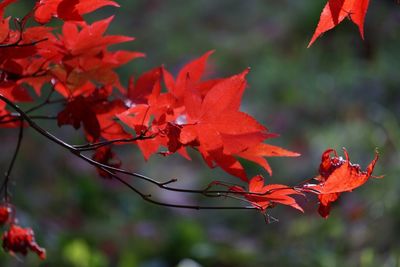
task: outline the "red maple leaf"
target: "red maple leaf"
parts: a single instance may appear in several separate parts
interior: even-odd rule
[[[56,89],[64,95],[66,91],[68,96],[72,94],[82,86],[88,86],[87,83],[100,83],[104,85],[110,85],[118,88],[122,91],[125,91],[120,84],[118,76],[113,69],[122,65],[133,59],[144,56],[144,53],[125,51],[121,51],[111,52],[107,51],[108,46],[115,44],[134,40],[134,38],[125,36],[104,35],[113,17],[95,22],[89,25],[84,22],[65,22],[62,28],[62,34],[56,42],[60,50],[57,57],[56,65],[51,69],[51,73],[56,80]]]
[[[34,17],[37,22],[42,24],[46,24],[50,21],[52,17],[57,17],[66,21],[72,20],[77,21],[83,21],[82,15],[92,12],[104,6],[111,6],[120,7],[117,3],[113,1],[103,0],[41,0],[36,3]]]
[[[148,103],[149,97],[151,94],[158,95],[161,88],[160,84],[162,72],[162,68],[157,67],[153,69],[144,73],[135,81],[133,77],[130,78],[127,92],[127,96],[130,102],[135,105]]]
[[[123,139],[127,139],[132,137],[132,135],[127,133],[119,123],[118,123],[116,115],[120,113],[125,111],[127,108],[125,104],[122,100],[117,99],[112,101],[103,101],[95,105],[94,105],[93,109],[96,115],[100,128],[100,133],[101,137],[107,140]]]
[[[110,146],[106,146],[96,149],[96,150],[92,158],[96,161],[102,164],[113,167],[118,168],[121,166],[121,162],[115,153],[112,151]],[[101,177],[108,178],[112,178],[111,175],[100,168],[97,168],[98,173]]]
[[[329,214],[331,203],[337,200],[342,192],[351,191],[367,182],[367,181],[371,176],[375,165],[378,159],[378,153],[375,154],[375,157],[367,167],[366,171],[362,171],[359,165],[351,163],[346,149],[343,148],[345,157],[345,159],[339,157],[334,149],[328,149],[322,154],[322,158],[319,170],[319,175],[315,179],[320,183],[314,184],[307,183],[303,187],[306,191],[311,189],[313,191],[318,193],[318,197],[320,201],[319,212],[322,217],[327,218]],[[330,157],[333,152],[334,157]],[[374,178],[380,178],[379,176]]]
[[[58,126],[67,125],[72,125],[75,129],[79,129],[82,123],[87,139],[91,142],[96,141],[100,136],[100,126],[95,113],[92,107],[93,103],[89,99],[79,96],[68,102],[64,110],[59,113],[57,117],[58,122]]]
[[[131,82],[128,88],[128,95],[131,105],[130,109],[118,115],[119,119],[138,133],[146,132],[154,138],[143,140],[138,140],[137,143],[146,159],[158,151],[160,146],[169,148],[163,155],[168,155],[176,151],[188,158],[185,148],[189,146],[199,150],[207,164],[211,167],[219,166],[227,172],[247,182],[247,177],[243,167],[236,157],[241,157],[253,161],[262,166],[271,174],[271,169],[263,157],[272,156],[297,156],[298,154],[270,145],[261,143],[266,139],[275,136],[249,115],[239,110],[242,96],[247,85],[246,76],[249,70],[227,78],[208,80],[202,80],[207,58],[212,54],[211,50],[199,58],[188,63],[179,72],[176,80],[165,68],[156,68],[142,75],[135,83]],[[161,92],[160,74],[162,74],[168,92]]]
[[[347,17],[357,25],[359,29],[362,39],[364,39],[364,22],[368,7],[369,3],[369,0],[329,0],[325,6],[321,14],[319,22],[315,31],[308,45],[309,48],[320,35],[336,26],[341,22]]]
[[[91,143],[97,140],[101,137],[100,136],[107,140],[126,138],[130,138],[132,136],[125,132],[121,125],[116,120],[116,114],[123,112],[127,109],[123,101],[118,99],[111,101],[108,98],[111,92],[105,88],[101,88],[93,91],[90,95],[86,96],[79,95],[76,97],[70,98],[65,107],[57,116],[59,126],[66,125],[72,125],[75,129],[79,129],[82,124],[87,138]]]
[[[242,179],[247,182],[246,174],[243,167],[235,156],[241,157],[255,162],[263,167],[270,173],[272,172],[267,162],[263,157],[268,156],[296,156],[299,154],[261,143],[266,139],[275,135],[268,132],[268,129],[260,124],[253,118],[249,115],[239,110],[242,97],[247,84],[246,80],[246,76],[249,70],[246,70],[241,73],[224,79],[213,80],[209,83],[203,82],[187,88],[184,92],[184,104],[186,112],[184,116],[186,122],[181,125],[180,142],[185,145],[193,145],[198,149],[209,166],[214,168],[214,163],[229,173]],[[200,70],[204,69],[202,62],[210,54],[208,53],[196,61]],[[190,85],[190,76],[187,77],[188,82]],[[210,87],[205,89],[206,84]]]
[[[170,74],[164,69],[157,67],[145,73],[138,78],[136,82],[131,79],[128,88],[128,102],[131,108],[125,112],[118,115],[119,119],[128,126],[134,129],[137,134],[142,134],[153,137],[135,141],[146,160],[153,154],[158,152],[165,156],[177,152],[185,158],[190,159],[185,149],[179,139],[181,128],[178,122],[180,116],[183,116],[184,112],[183,101],[174,94],[175,82]],[[167,86],[168,92],[162,92],[161,81],[163,75]],[[165,147],[168,151],[159,151],[160,147]]]
[[[0,94],[15,102],[31,102],[32,99],[27,90],[23,86],[19,85],[13,81],[0,81]],[[3,102],[0,102],[0,128],[14,128],[20,126],[20,121],[17,116],[11,113],[6,109],[7,105]],[[7,80],[7,74],[3,72],[1,76],[6,77],[5,80]]]
[[[277,204],[281,204],[285,205],[290,206],[303,212],[302,208],[296,201],[295,196],[301,197],[305,196],[298,191],[288,186],[279,184],[273,184],[265,185],[264,179],[260,174],[250,179],[248,191],[247,191],[242,187],[238,186],[234,186],[230,187],[230,191],[235,192],[247,192],[250,194],[244,194],[244,197],[255,207],[259,209],[264,212],[269,208],[273,207]]]

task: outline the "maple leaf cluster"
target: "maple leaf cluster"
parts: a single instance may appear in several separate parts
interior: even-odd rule
[[[260,174],[249,179],[240,159],[256,163],[272,176],[272,170],[266,158],[271,157],[296,157],[300,154],[265,142],[277,136],[240,108],[243,95],[248,87],[246,79],[249,69],[225,78],[205,79],[206,62],[213,51],[208,52],[185,65],[175,76],[162,66],[151,69],[135,78],[131,77],[127,87],[121,84],[115,69],[137,58],[144,57],[144,53],[121,50],[110,50],[109,46],[135,40],[131,37],[105,34],[113,16],[88,25],[82,16],[104,6],[120,6],[113,1],[101,0],[37,0],[31,12],[21,19],[14,19],[15,28],[10,27],[11,17],[4,17],[5,8],[16,0],[5,0],[0,3],[0,97],[0,127],[21,128],[29,125],[54,142],[63,146],[96,167],[100,176],[121,181],[117,173],[130,173],[120,169],[122,163],[112,147],[127,144],[135,144],[147,161],[154,153],[166,156],[177,153],[189,160],[188,148],[198,152],[210,168],[218,167],[240,180],[234,184],[214,181],[208,188],[219,186],[227,189],[222,195],[242,200],[263,213],[279,204],[288,206],[303,212],[302,200],[312,194],[318,195],[319,203],[319,212],[324,219],[329,215],[331,204],[344,192],[353,190],[363,184],[371,177],[378,155],[368,166],[366,171],[351,163],[346,150],[344,159],[337,156],[336,151],[329,149],[323,153],[318,175],[313,180],[317,183],[308,183],[292,186],[277,184],[266,184],[264,177]],[[32,229],[19,227],[14,218],[14,209],[9,206],[6,186],[4,192],[7,203],[0,207],[0,224],[9,225],[2,238],[4,251],[26,255],[29,250],[37,253],[40,258],[45,259],[45,251],[36,244]],[[328,2],[321,16],[320,22],[310,44],[321,34],[335,26],[348,16],[359,26],[361,34],[368,1],[343,0]],[[59,127],[68,125],[81,130],[88,144],[80,146],[69,145],[49,134],[34,122],[30,112],[42,108],[51,103],[61,104],[56,119]],[[41,103],[24,112],[13,103],[33,102],[51,86],[46,102]],[[46,25],[54,18],[62,22],[60,29]],[[80,151],[93,151],[91,159],[81,155]],[[166,184],[152,181],[161,188],[169,189]],[[33,20],[37,24],[28,27],[27,20]],[[61,98],[57,101],[51,100],[54,93]],[[149,196],[139,193],[147,201]],[[207,196],[207,190],[199,192]],[[18,112],[12,113],[9,106]],[[6,173],[6,185],[9,178]]]

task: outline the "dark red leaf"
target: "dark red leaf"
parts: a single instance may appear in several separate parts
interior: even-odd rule
[[[118,168],[121,166],[121,162],[115,153],[112,151],[110,146],[106,146],[96,149],[96,150],[92,158],[96,161],[102,164],[112,167]],[[112,178],[112,176],[111,175],[100,168],[97,168],[98,173],[101,177],[108,178]]]

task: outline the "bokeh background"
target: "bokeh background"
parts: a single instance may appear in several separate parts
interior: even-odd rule
[[[351,267],[400,266],[400,205],[399,201],[400,181],[399,151],[400,147],[400,6],[391,0],[371,1],[365,24],[366,40],[362,41],[355,25],[346,21],[322,37],[310,49],[306,48],[326,1],[270,0],[198,0],[194,1],[172,0],[119,1],[121,8],[104,8],[86,18],[90,21],[116,14],[109,33],[135,36],[137,40],[119,47],[145,52],[148,58],[134,61],[118,71],[126,85],[128,77],[162,64],[175,73],[187,62],[209,50],[216,49],[208,65],[208,77],[222,77],[238,73],[250,66],[252,70],[248,77],[250,86],[244,97],[243,110],[254,116],[272,131],[281,135],[270,142],[301,153],[301,158],[279,158],[269,160],[275,173],[271,178],[265,173],[268,182],[294,184],[316,175],[322,152],[327,148],[347,148],[353,161],[364,167],[373,159],[375,147],[381,155],[374,174],[386,176],[383,180],[372,179],[363,187],[342,195],[327,221],[318,217],[314,206],[305,215],[284,206],[273,209],[270,214],[279,219],[278,223],[266,224],[260,213],[245,211],[193,211],[164,208],[145,203],[135,194],[119,184],[99,178],[93,169],[30,130],[26,131],[23,148],[13,173],[12,195],[21,224],[33,227],[39,243],[47,248],[48,259],[41,263],[34,254],[20,260],[0,252],[0,266],[143,267],[203,267],[230,267],[291,266]],[[192,163],[175,156],[166,158],[155,156],[146,164],[133,145],[119,149],[125,167],[159,179],[180,178],[176,186],[200,188],[213,179],[237,181],[218,170],[210,170],[194,152]],[[0,134],[0,168],[5,171],[16,140],[17,130],[2,130]],[[170,194],[142,185],[144,189],[164,200],[188,203],[206,203],[210,201],[179,194]],[[81,136],[67,127],[60,129],[42,121],[44,127],[74,143],[82,142]],[[20,1],[17,7],[8,9],[9,14],[24,14],[33,4],[29,1]],[[245,163],[249,173],[263,172],[257,166]]]

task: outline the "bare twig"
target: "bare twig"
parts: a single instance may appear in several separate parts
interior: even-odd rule
[[[18,153],[20,149],[23,137],[23,132],[24,128],[23,125],[23,121],[21,118],[20,121],[19,132],[17,142],[11,161],[7,170],[5,173],[3,182],[0,188],[0,192],[4,190],[4,194],[5,200],[7,203],[9,200],[9,195],[8,186],[10,178],[11,173],[15,163]]]

